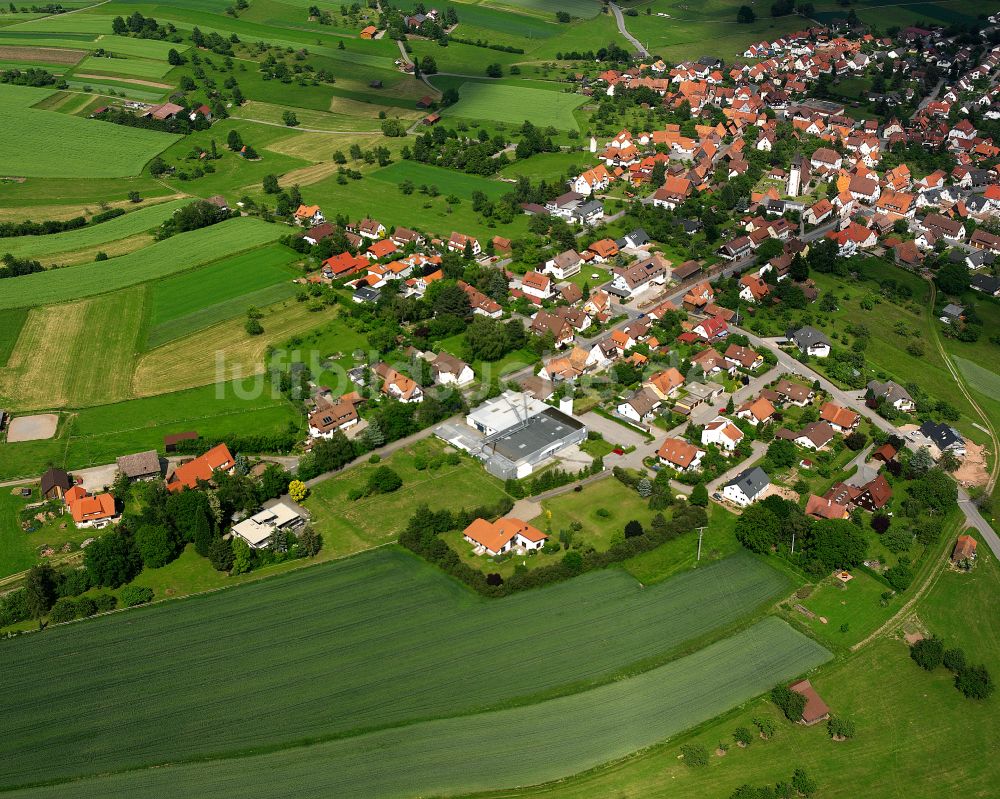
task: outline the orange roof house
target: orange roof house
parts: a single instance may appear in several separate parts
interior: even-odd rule
[[[690,469],[698,469],[702,458],[706,453],[688,442],[678,438],[667,438],[657,451],[657,455],[663,463],[681,471],[686,471]]]
[[[371,244],[367,251],[376,261],[397,252],[397,246],[389,239],[382,239]]]
[[[975,539],[969,535],[962,535],[958,537],[952,553],[951,559],[953,563],[957,563],[974,559],[976,555],[977,543]]]
[[[828,422],[836,429],[843,431],[855,428],[861,419],[858,414],[833,402],[827,402],[822,407],[820,411],[820,418],[824,421]]]
[[[96,496],[85,495],[74,500],[70,506],[70,511],[77,527],[88,527],[95,526],[102,527],[114,520],[116,513],[114,497],[107,492]]]
[[[377,27],[370,25],[361,30],[360,34],[360,38],[367,40],[372,40],[378,31]]]
[[[531,550],[540,549],[548,539],[547,535],[531,525],[519,519],[513,518],[502,518],[493,523],[481,518],[476,518],[464,531],[462,538],[491,556],[503,553],[513,549]]]
[[[216,470],[231,472],[235,465],[235,461],[226,444],[222,443],[214,447],[202,455],[177,467],[169,476],[167,482],[167,489],[173,492],[196,488],[199,481],[209,481]]]

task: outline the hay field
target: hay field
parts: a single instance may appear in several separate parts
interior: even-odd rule
[[[518,125],[528,119],[537,126],[551,125],[563,130],[580,130],[572,111],[588,100],[581,95],[535,89],[499,83],[465,82],[459,89],[460,100],[446,110],[445,115],[478,119],[489,119]]]
[[[145,287],[137,286],[117,293],[58,306],[48,306],[31,310],[5,368],[0,369],[0,394],[10,398],[13,407],[20,410],[87,406],[119,401],[131,395],[131,379],[142,317]]]
[[[264,359],[268,347],[319,325],[328,320],[330,311],[310,312],[307,303],[288,301],[261,309],[265,316],[260,320],[265,332],[257,336],[249,336],[245,330],[245,318],[241,316],[214,325],[151,350],[139,359],[133,381],[133,393],[140,398],[263,373],[265,369]]]

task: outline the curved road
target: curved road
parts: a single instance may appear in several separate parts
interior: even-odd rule
[[[631,43],[640,57],[645,58],[649,56],[649,53],[643,45],[633,36],[628,31],[625,25],[623,14],[619,6],[614,3],[609,3],[610,7],[615,17],[618,29],[621,35]]]

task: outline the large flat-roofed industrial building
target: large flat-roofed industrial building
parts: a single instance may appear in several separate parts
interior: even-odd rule
[[[548,407],[543,411],[508,429],[489,437],[483,442],[481,450],[485,468],[488,472],[501,479],[522,478],[530,475],[537,465],[569,446],[583,442],[588,437],[585,425],[568,415],[554,408]]]
[[[571,415],[572,401],[567,399],[560,410],[518,392],[508,391],[499,397],[489,400],[471,411],[466,418],[466,425],[447,423],[440,425],[435,431],[436,435],[453,446],[465,450],[480,460],[488,472],[501,479],[522,478],[531,474],[536,467],[566,448],[583,442],[587,436],[586,426]]]

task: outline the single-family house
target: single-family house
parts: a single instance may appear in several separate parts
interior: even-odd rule
[[[822,421],[809,423],[804,427],[795,435],[794,442],[799,445],[807,449],[819,451],[825,448],[833,439],[835,435],[834,429],[828,422]]]
[[[527,296],[541,301],[542,300],[550,299],[553,295],[552,282],[549,276],[535,271],[530,271],[523,276],[521,283],[521,291]]]
[[[477,553],[482,553],[492,557],[513,550],[527,551],[541,549],[548,540],[548,536],[531,525],[519,519],[507,517],[499,519],[493,523],[481,518],[476,519],[463,530],[463,538],[476,548]]]
[[[420,403],[423,399],[423,392],[420,386],[411,378],[399,372],[384,362],[380,362],[371,369],[382,381],[381,393],[405,403]]]
[[[472,383],[475,377],[474,372],[468,364],[456,357],[446,352],[441,352],[430,362],[436,383],[440,385],[451,385],[462,387]]]
[[[655,416],[655,412],[662,402],[659,396],[650,388],[642,387],[630,395],[617,405],[617,411],[620,415],[635,422],[644,423],[651,421]]]
[[[326,219],[318,205],[308,205],[300,204],[294,213],[294,217],[297,224],[310,226],[322,224]]]
[[[753,371],[760,367],[764,361],[763,356],[751,349],[742,345],[730,344],[723,356],[732,364],[737,367]]]
[[[359,420],[355,398],[361,399],[353,391],[351,395],[339,398],[336,402],[331,403],[324,399],[317,402],[317,408],[308,415],[309,438],[332,438],[335,432],[345,430],[358,424]]]
[[[663,465],[674,469],[679,472],[695,471],[700,469],[702,459],[707,452],[680,438],[668,437],[658,449],[656,454]]]
[[[821,407],[819,416],[821,420],[829,423],[837,432],[846,433],[855,429],[860,422],[860,415],[854,412],[833,402],[827,402]]]
[[[787,337],[800,351],[814,357],[824,358],[830,356],[831,344],[827,336],[820,331],[810,326],[805,326],[797,330],[788,332]]]
[[[579,273],[582,262],[581,256],[574,250],[570,249],[552,257],[546,261],[542,271],[551,275],[558,280],[565,280]]]
[[[747,507],[760,498],[770,485],[769,477],[761,468],[754,466],[742,472],[722,489],[722,494],[725,498],[741,507]]]
[[[82,491],[82,496],[74,497],[69,509],[75,524],[79,528],[93,528],[100,529],[117,522],[119,515],[116,510],[115,498],[109,493],[104,493],[94,496]]]
[[[736,425],[724,417],[719,416],[706,424],[701,433],[701,444],[707,446],[713,444],[717,445],[724,454],[733,452],[744,439],[744,434]]]
[[[222,443],[210,449],[206,453],[176,467],[167,479],[167,486],[168,490],[175,493],[187,489],[195,489],[200,482],[208,482],[216,471],[231,473],[235,467],[235,461],[226,444]]]
[[[882,382],[873,380],[867,384],[867,398],[877,403],[881,399],[898,411],[909,413],[915,410],[915,403],[910,395],[904,388],[893,381]]]

